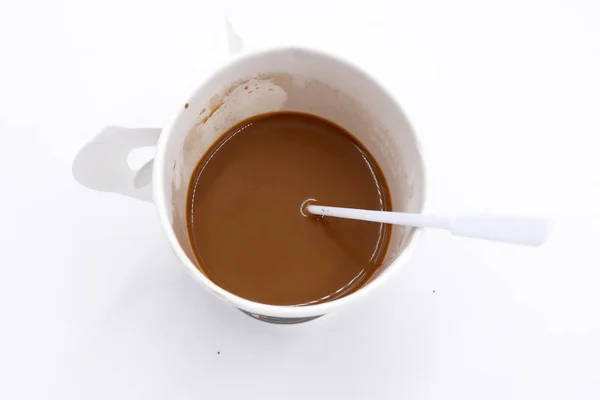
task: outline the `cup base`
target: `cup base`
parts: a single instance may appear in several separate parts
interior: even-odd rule
[[[243,310],[239,310],[249,316],[260,321],[275,324],[297,324],[306,322],[322,317],[323,315],[307,317],[299,318],[285,318],[266,316],[258,314],[252,313]]]

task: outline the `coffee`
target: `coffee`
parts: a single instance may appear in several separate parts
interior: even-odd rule
[[[369,152],[346,131],[333,123],[313,115],[290,112],[277,112],[255,116],[233,127],[216,142],[200,161],[191,178],[187,204],[187,225],[192,248],[203,273],[225,290],[252,301],[275,305],[306,305],[324,302],[345,296],[363,286],[381,265],[389,243],[390,228],[384,224],[342,219],[305,217],[301,212],[301,203],[311,198],[324,205],[379,210],[391,210],[390,193],[381,170]]]

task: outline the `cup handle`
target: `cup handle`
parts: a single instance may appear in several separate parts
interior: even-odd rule
[[[116,193],[137,199],[152,202],[152,173],[153,159],[136,171],[132,170],[127,163],[127,158],[130,152],[138,148],[156,146],[161,132],[160,128],[144,128],[132,129],[115,126],[107,126],[96,137],[82,148],[75,157],[72,168],[73,175],[80,184],[93,190]]]

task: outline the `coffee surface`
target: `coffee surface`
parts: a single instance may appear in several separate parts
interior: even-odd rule
[[[316,199],[316,204],[377,210],[390,210],[391,202],[389,191],[379,167],[366,149],[341,127],[312,115],[288,112],[277,112],[256,116],[243,122],[226,133],[207,153],[198,165],[191,179],[187,208],[188,231],[197,261],[206,276],[225,290],[252,301],[275,305],[304,305],[320,303],[345,296],[365,284],[381,264],[389,243],[390,228],[384,224],[333,218],[304,217],[300,212],[301,204],[308,198]]]

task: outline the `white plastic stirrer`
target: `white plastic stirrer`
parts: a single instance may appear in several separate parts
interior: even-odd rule
[[[541,244],[545,241],[547,229],[547,223],[544,219],[519,217],[476,215],[460,215],[452,217],[429,216],[420,214],[397,212],[378,211],[348,208],[333,207],[318,205],[308,205],[305,209],[310,214],[383,223],[425,228],[445,229],[458,236],[481,238],[496,241],[536,246]]]

